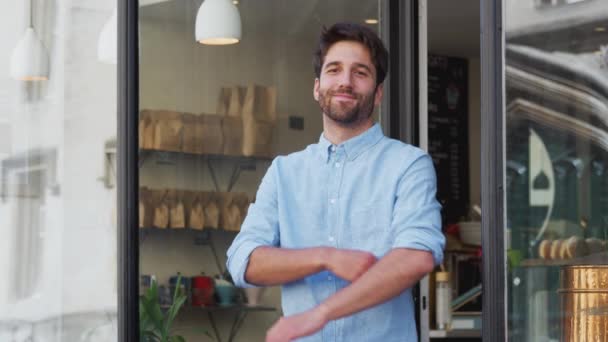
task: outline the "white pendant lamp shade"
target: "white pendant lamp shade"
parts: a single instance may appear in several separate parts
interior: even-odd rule
[[[23,36],[13,51],[11,58],[10,71],[11,77],[18,80],[33,81],[48,80],[49,74],[49,57],[46,49],[36,34],[32,27],[28,27]]]
[[[117,64],[117,8],[115,8],[111,16],[105,24],[100,34],[98,41],[97,53],[98,55],[98,60],[104,63],[111,64]]]
[[[205,0],[200,7],[197,14],[195,28],[195,36],[197,41],[202,44],[211,45],[221,45],[234,44],[239,42],[241,38],[241,20],[238,8],[233,4],[231,0]]]

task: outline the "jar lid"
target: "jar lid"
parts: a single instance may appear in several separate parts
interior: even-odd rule
[[[437,282],[449,282],[449,280],[450,272],[436,272],[435,278]]]

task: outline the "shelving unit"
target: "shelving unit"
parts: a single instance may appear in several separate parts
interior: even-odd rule
[[[222,161],[227,161],[231,162],[230,179],[225,191],[230,192],[238,180],[240,175],[241,171],[256,171],[258,161],[268,163],[272,161],[272,158],[267,157],[227,155],[211,154],[198,154],[175,151],[167,151],[144,149],[140,149],[139,154],[139,168],[143,167],[147,160],[153,159],[160,164],[168,164],[173,165],[178,164],[182,161],[195,159],[205,163],[210,173],[216,191],[222,191],[216,176],[216,163]]]
[[[175,151],[167,151],[147,149],[140,149],[138,165],[141,170],[158,165],[173,165],[177,167],[199,163],[208,169],[208,175],[212,181],[213,188],[208,191],[231,192],[241,176],[241,171],[255,171],[259,167],[268,167],[273,158],[265,157],[255,157],[215,154],[199,154]],[[240,303],[234,305],[224,306],[217,305],[196,307],[186,305],[182,310],[187,314],[206,313],[212,328],[212,334],[216,341],[234,341],[246,318],[252,313],[278,313],[277,308],[270,306],[250,306]],[[216,239],[213,234],[235,234],[226,237],[234,237],[239,232],[220,228],[205,227],[201,230],[190,228],[166,228],[144,227],[139,229],[140,245],[145,243],[150,236],[155,236],[164,239],[173,236],[185,236],[187,240],[191,240],[195,245],[209,248],[219,275],[225,274],[226,268],[220,260],[218,252],[224,247],[215,245],[224,239],[218,235]],[[217,314],[227,314],[234,315],[229,330],[222,337],[217,322]],[[220,169],[224,173],[231,176],[227,179],[217,177]]]
[[[558,266],[581,265],[587,265],[608,264],[608,252],[603,252],[578,258],[566,259],[558,259],[554,260],[548,259],[526,259],[521,262],[520,267],[545,267]]]

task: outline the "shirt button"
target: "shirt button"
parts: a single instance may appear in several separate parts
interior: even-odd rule
[[[334,237],[333,236],[329,236],[328,240],[331,242],[335,241],[334,240]]]
[[[334,199],[330,199],[330,203],[333,204],[335,204],[336,200]]]
[[[335,167],[338,168],[339,168],[341,164],[338,162],[336,164],[335,162]]]

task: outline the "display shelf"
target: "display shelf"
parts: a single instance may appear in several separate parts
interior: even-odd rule
[[[481,330],[477,329],[458,329],[456,330],[429,330],[429,338],[481,338]]]
[[[559,259],[555,260],[549,259],[527,259],[521,261],[520,267],[544,267],[559,266],[582,265],[589,265],[608,264],[608,252],[603,252],[595,254],[577,258],[567,259]]]
[[[217,160],[248,161],[271,161],[274,157],[260,156],[248,156],[238,155],[216,154],[202,154],[176,151],[149,149],[139,149],[139,158],[140,166],[148,159],[151,157],[170,158],[176,159],[179,158],[191,158]]]
[[[258,305],[252,306],[244,304],[235,304],[224,306],[219,305],[207,306],[186,306],[182,307],[182,312],[191,313],[196,313],[198,312],[207,313],[210,324],[211,324],[216,341],[221,342],[223,341],[218,329],[214,315],[217,313],[227,312],[234,313],[235,316],[229,331],[228,339],[225,341],[233,342],[249,313],[272,313],[276,312],[280,314],[276,308],[271,306]],[[168,309],[168,306],[161,306],[161,309]]]

